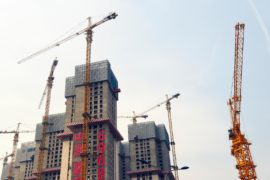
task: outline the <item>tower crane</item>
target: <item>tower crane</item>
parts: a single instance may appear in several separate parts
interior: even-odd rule
[[[241,23],[237,23],[235,27],[235,47],[234,62],[233,85],[233,93],[232,97],[228,100],[228,105],[230,109],[232,124],[232,128],[228,130],[229,134],[229,138],[232,142],[231,153],[236,159],[237,164],[236,167],[239,173],[239,178],[242,180],[256,180],[257,178],[255,168],[249,146],[252,144],[245,138],[245,135],[241,132],[240,123],[241,102],[242,98],[241,90],[242,86],[242,80],[243,58],[244,36],[244,30],[245,24]]]
[[[54,77],[53,74],[58,62],[57,60],[54,60],[48,77],[47,84],[45,88],[45,93],[44,92],[42,98],[43,99],[46,94],[47,93],[46,99],[45,112],[42,123],[42,129],[41,140],[39,148],[38,158],[37,171],[36,176],[37,174],[37,179],[40,180],[42,179],[42,175],[44,156],[45,152],[44,151],[48,149],[45,147],[47,128],[48,130],[49,121],[48,123],[49,118],[49,114],[51,97],[51,92],[53,84]],[[48,91],[46,92],[46,89]],[[42,102],[42,101],[41,99],[41,104]]]
[[[137,122],[137,118],[144,118],[145,119],[149,116],[144,114],[142,115],[136,115],[135,111],[133,111],[133,116],[119,116],[116,118],[125,118],[132,119],[133,124],[136,124]]]
[[[1,158],[0,157],[0,161],[3,160],[5,161],[3,162],[6,162],[8,157],[12,156],[10,155],[12,154],[8,155],[8,153],[5,154],[7,155]]]
[[[48,51],[49,50],[59,46],[68,41],[84,33],[88,34],[89,31],[100,25],[109,20],[114,19],[118,16],[117,15],[114,11],[113,13],[111,13],[107,16],[101,20],[92,25],[91,24],[91,18],[89,17],[87,18],[89,22],[87,27],[79,31],[64,38],[52,44],[48,45],[48,46],[37,51],[30,55],[23,58],[16,63],[20,64],[25,62],[43,53]],[[90,34],[89,35],[90,37]]]
[[[12,156],[12,154],[7,155],[9,154],[7,152],[6,155],[7,156],[0,158],[0,161],[4,160],[3,161],[3,165],[7,164],[8,158]]]
[[[144,118],[144,119],[148,118],[148,115],[146,115],[147,113],[156,108],[159,107],[167,102],[167,101],[168,100],[164,101],[150,108],[143,112],[136,115],[136,114],[133,110],[133,116],[119,116],[116,118],[125,118],[132,119],[133,124],[136,124],[137,122],[137,118]],[[177,97],[181,94],[178,93],[174,95],[170,98],[168,99],[170,100],[174,98],[179,98]]]
[[[82,151],[81,155],[82,159],[81,176],[81,179],[87,179],[87,170],[88,148],[88,121],[90,121],[89,107],[90,107],[89,103],[90,95],[90,72],[91,66],[90,68],[91,60],[91,52],[92,34],[92,30],[96,27],[108,21],[116,18],[117,14],[114,12],[115,13],[111,13],[107,16],[101,20],[93,24],[91,23],[91,19],[89,16],[88,21],[88,26],[80,31],[77,32],[69,36],[38,51],[18,61],[19,64],[24,62],[51,49],[55,47],[57,47],[66,42],[84,33],[86,34],[86,56],[85,71],[84,92],[83,121],[83,128],[82,147]]]
[[[0,131],[0,134],[13,134],[18,132],[19,133],[32,133],[36,131],[33,131],[27,130],[15,131],[17,130],[8,131],[4,130],[6,131]]]
[[[8,180],[12,180],[13,178],[13,171],[15,162],[15,158],[17,147],[17,146],[19,139],[19,133],[27,133],[36,132],[34,131],[19,131],[19,128],[21,123],[18,123],[17,128],[16,130],[10,131],[0,131],[0,134],[9,134],[14,133],[13,144],[12,152],[11,154],[6,156],[5,158],[4,156],[4,160],[7,161],[7,158],[10,157],[11,157],[11,160],[8,173]]]
[[[178,168],[176,155],[175,144],[173,129],[172,122],[171,109],[171,105],[170,101],[174,98],[176,98],[181,94],[177,94],[169,98],[167,94],[166,97],[166,106],[168,117],[169,128],[170,136],[170,142],[172,149],[173,165],[174,166],[172,166],[174,170],[175,178],[177,180],[179,180],[178,172],[179,168]]]
[[[90,74],[91,64],[91,52],[92,34],[92,30],[97,26],[103,23],[112,19],[116,19],[117,15],[116,13],[111,13],[101,21],[96,23],[92,25],[91,23],[91,19],[89,17],[88,21],[89,19],[88,27],[86,31],[86,43],[87,41],[86,50],[86,62],[85,67],[86,65],[85,76],[85,80],[84,85],[85,83],[84,94],[84,109],[83,118],[84,116],[83,123],[83,128],[82,147],[82,155],[81,153],[82,159],[81,178],[82,179],[87,179],[87,169],[88,149],[88,122],[91,118],[90,117],[89,111],[90,107],[89,103],[90,95],[90,78],[91,72]]]
[[[170,97],[169,98],[167,94],[166,96],[166,100],[158,104],[143,112],[140,114],[144,114],[156,108],[162,106],[160,105],[166,104],[166,107],[168,115],[169,128],[170,136],[170,143],[172,148],[173,166],[172,166],[174,170],[175,178],[177,180],[179,180],[178,171],[179,170],[178,168],[176,154],[175,146],[175,142],[174,138],[172,122],[171,111],[171,105],[170,101],[174,99],[175,98],[177,98],[181,95],[178,93],[174,95]]]
[[[13,155],[11,154],[8,155],[8,153],[6,153],[6,156],[1,158],[0,159],[1,162],[3,159],[3,168],[7,165],[8,157],[11,157]],[[3,175],[2,174],[2,176],[3,176]]]

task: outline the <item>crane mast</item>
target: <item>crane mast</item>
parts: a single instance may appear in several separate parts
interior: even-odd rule
[[[17,147],[17,146],[19,139],[19,131],[20,123],[18,123],[17,128],[14,135],[13,143],[13,147],[11,155],[11,160],[9,168],[8,176],[8,180],[12,180],[13,178],[13,171],[15,162],[15,158]]]
[[[57,60],[54,60],[52,65],[51,68],[50,73],[48,77],[47,84],[47,93],[45,109],[45,113],[43,117],[42,126],[43,124],[42,129],[41,140],[39,149],[38,158],[37,171],[36,176],[37,174],[37,179],[40,180],[42,179],[42,174],[45,150],[47,150],[47,148],[45,146],[46,139],[46,135],[49,123],[48,122],[49,118],[49,114],[51,97],[51,92],[53,84],[54,77],[53,74],[58,62]]]
[[[232,142],[231,153],[236,159],[237,164],[236,167],[239,173],[239,178],[242,180],[256,180],[257,178],[255,168],[249,146],[251,145],[242,133],[241,131],[240,124],[241,101],[242,99],[241,91],[242,85],[242,79],[243,59],[244,33],[245,24],[241,23],[237,23],[235,27],[235,47],[234,62],[233,85],[233,96],[229,99],[228,104],[231,113],[232,127],[229,131],[229,138]]]
[[[82,153],[81,155],[82,159],[81,178],[82,179],[86,179],[87,177],[87,168],[88,148],[88,121],[91,119],[89,113],[88,113],[90,109],[89,103],[90,97],[90,78],[91,72],[90,74],[91,64],[91,52],[92,36],[91,21],[90,17],[89,19],[88,26],[89,27],[86,33],[86,43],[87,41],[86,50],[86,55],[85,74],[84,94],[84,109],[83,118],[84,116],[83,123],[83,128],[82,147]]]
[[[98,22],[93,25],[91,24],[91,20],[92,19],[88,18],[88,26],[86,32],[86,55],[85,72],[84,93],[84,100],[83,127],[82,132],[83,130],[82,145],[82,151],[81,155],[82,161],[81,175],[81,179],[87,179],[87,169],[88,149],[88,123],[91,119],[89,112],[90,110],[89,99],[90,101],[90,86],[91,76],[90,78],[91,72],[91,54],[92,34],[93,34],[92,29],[105,22],[109,20],[114,19],[117,17],[117,13],[112,13],[106,17],[102,20]]]
[[[171,105],[170,101],[174,98],[176,98],[181,94],[177,94],[175,95],[170,98],[169,98],[167,94],[166,96],[167,100],[166,101],[166,106],[168,117],[169,128],[170,136],[170,142],[172,149],[173,166],[175,178],[177,180],[179,180],[178,172],[178,168],[176,154],[175,143],[173,129],[172,121],[171,110]]]

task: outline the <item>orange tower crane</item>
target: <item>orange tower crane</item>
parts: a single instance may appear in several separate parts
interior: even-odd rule
[[[13,173],[15,161],[16,152],[17,148],[17,146],[19,139],[19,133],[27,133],[36,132],[34,131],[19,131],[19,128],[21,123],[18,123],[17,128],[16,130],[10,131],[0,131],[0,134],[7,134],[14,133],[13,144],[12,152],[11,154],[6,156],[4,159],[7,161],[7,158],[10,157],[11,157],[11,160],[8,173],[8,180],[12,180],[13,178]]]
[[[18,61],[19,64],[24,62],[51,49],[55,47],[57,47],[66,42],[84,33],[86,33],[86,43],[87,41],[86,50],[86,64],[85,62],[86,67],[85,74],[84,88],[84,92],[83,123],[83,128],[82,147],[82,151],[81,155],[82,159],[81,176],[81,179],[87,179],[87,170],[88,148],[88,123],[90,120],[89,108],[90,90],[90,84],[91,54],[92,32],[93,29],[98,26],[108,21],[116,18],[118,14],[114,13],[110,13],[109,15],[94,24],[91,23],[91,18],[88,18],[88,26],[82,30],[73,34],[69,36],[38,51]]]
[[[49,114],[51,97],[51,92],[53,84],[54,77],[53,74],[58,62],[57,60],[54,60],[52,65],[51,68],[50,73],[48,77],[47,84],[45,89],[45,93],[47,89],[47,93],[45,108],[45,113],[43,117],[42,126],[41,142],[40,143],[38,156],[37,173],[36,171],[37,179],[40,180],[42,179],[42,175],[44,158],[45,150],[47,150],[47,148],[45,146],[46,139],[46,135],[49,123],[48,122],[49,118]],[[43,96],[45,96],[46,94],[43,93]],[[43,100],[43,97],[42,98]]]
[[[228,130],[229,134],[229,138],[232,142],[231,153],[236,159],[237,164],[236,167],[239,173],[239,178],[242,180],[256,180],[257,178],[255,168],[249,146],[252,144],[245,138],[245,135],[241,132],[240,125],[241,99],[242,100],[241,90],[242,86],[242,80],[243,58],[244,36],[244,30],[245,24],[241,23],[237,23],[235,27],[235,45],[234,64],[233,87],[233,96],[229,99],[228,104],[231,114],[232,128]]]

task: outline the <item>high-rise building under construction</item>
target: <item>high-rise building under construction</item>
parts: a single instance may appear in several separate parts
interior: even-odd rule
[[[61,113],[57,114],[53,114],[49,116],[49,118],[48,123],[49,123],[46,135],[44,159],[42,166],[42,179],[51,180],[56,180],[60,178],[60,172],[62,152],[62,144],[61,140],[57,138],[58,134],[63,132],[64,128],[65,113]],[[29,179],[36,179],[36,174],[39,161],[38,160],[39,155],[41,138],[42,128],[42,124],[38,124],[36,127],[36,133],[35,137],[36,147],[34,162],[33,171],[33,176],[28,178]]]
[[[173,180],[175,179],[171,171],[170,157],[169,154],[170,149],[169,138],[166,128],[163,124],[156,125],[154,121],[148,121],[150,122],[136,123],[132,124],[128,126],[128,143],[122,143],[120,147],[120,168],[120,180],[162,180],[164,179],[169,180]]]
[[[108,60],[102,61],[91,63],[91,77],[90,86],[91,90],[89,102],[90,106],[89,112],[90,116],[88,135],[89,142],[88,147],[87,174],[87,178],[92,180],[99,179],[113,180],[118,178],[118,142],[123,139],[117,129],[117,107],[116,103],[118,99],[118,83]],[[66,80],[65,96],[66,98],[66,108],[65,131],[57,136],[62,139],[63,145],[62,154],[63,152],[62,161],[60,179],[80,179],[82,163],[81,159],[83,130],[82,129],[83,123],[84,91],[85,65],[80,65],[75,67],[75,76],[69,77]]]
[[[117,116],[118,84],[117,80],[112,71],[108,60],[91,63],[91,88],[89,101],[90,106],[89,111],[90,117],[88,133],[89,144],[88,142],[87,180],[151,180],[174,180],[170,166],[169,149],[170,151],[168,132],[163,124],[156,125],[153,121],[131,124],[128,128],[128,142],[120,143],[123,139],[117,128]],[[66,113],[49,115],[48,127],[46,135],[44,159],[42,167],[42,180],[79,180],[81,174],[82,136],[84,96],[84,87],[85,65],[80,65],[75,67],[75,76],[66,78],[65,93],[66,103]],[[37,178],[36,176],[42,128],[42,124],[38,124],[36,129],[35,144],[29,145],[27,158],[24,160],[16,161],[16,165],[15,169],[20,169],[20,174],[15,170],[14,180],[33,180]],[[5,165],[5,170],[2,174],[7,171],[8,165]],[[21,151],[18,151],[17,156],[20,156]],[[25,149],[28,147],[21,146]]]

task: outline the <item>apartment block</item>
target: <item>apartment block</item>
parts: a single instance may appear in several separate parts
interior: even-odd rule
[[[21,144],[21,148],[17,150],[16,157],[14,175],[14,179],[17,180],[23,180],[27,179],[32,176],[33,170],[34,161],[35,147],[35,142],[27,142]]]
[[[126,172],[131,180],[164,180],[162,179],[170,180],[174,180],[174,177],[171,171],[170,157],[169,154],[170,149],[169,138],[165,125],[161,124],[157,125],[152,121],[147,122],[139,123],[132,124],[128,126],[129,152],[130,160],[130,169]]]
[[[120,143],[119,158],[119,179],[122,180],[130,180],[130,178],[128,174],[128,171],[130,171],[130,146],[128,142],[124,142],[126,143]]]
[[[88,123],[88,150],[87,173],[87,179],[95,180],[99,179],[114,180],[118,179],[118,164],[119,142],[123,139],[117,128],[117,108],[118,92],[119,92],[117,79],[115,77],[108,60],[91,63],[90,86],[89,113],[91,117],[90,121]],[[72,179],[76,180],[80,178],[82,172],[81,170],[82,164],[81,160],[82,144],[82,136],[84,97],[85,65],[80,65],[75,67],[75,76],[69,77],[66,80],[65,94],[66,100],[66,108],[65,131],[57,136],[63,141],[63,152],[66,156],[62,156],[61,175],[61,179]]]
[[[34,163],[35,143],[35,142],[31,141],[33,142],[28,142],[22,143],[20,148],[18,150],[17,148],[15,163],[13,170],[13,174],[14,180],[25,180],[32,176],[33,165]],[[8,158],[3,161],[3,167],[2,171],[1,180],[7,180],[7,178],[9,170],[10,163],[7,163]]]
[[[64,127],[65,113],[60,113],[58,114],[54,114],[49,116],[47,134],[46,133],[45,147],[46,149],[44,155],[44,159],[42,167],[43,171],[42,174],[42,179],[49,180],[59,180],[60,178],[60,170],[62,155],[62,141],[56,137],[58,134],[63,132],[64,131]],[[33,176],[27,178],[30,180],[31,179],[36,179],[35,173],[37,172],[38,161],[38,157],[40,149],[39,150],[41,140],[42,126],[42,124],[38,124],[36,128],[36,132],[35,139],[36,144],[34,160],[33,172]]]
[[[7,180],[10,163],[9,165],[8,160],[6,157],[4,160],[3,158],[3,163],[1,176],[1,180]]]

